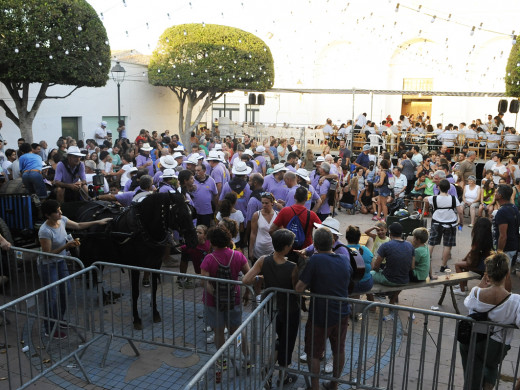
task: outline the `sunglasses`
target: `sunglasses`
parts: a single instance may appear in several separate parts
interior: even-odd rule
[[[274,197],[272,193],[268,192],[263,192],[259,195],[262,197],[271,198],[269,199],[274,199]]]

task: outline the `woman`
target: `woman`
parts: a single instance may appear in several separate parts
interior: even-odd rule
[[[475,222],[476,215],[476,211],[479,207],[480,203],[480,187],[476,185],[476,177],[471,174],[468,178],[468,184],[464,188],[462,199],[463,201],[464,207],[468,207],[470,211],[470,224],[467,226],[471,228]]]
[[[68,255],[68,250],[78,247],[80,243],[79,239],[73,240],[71,236],[67,234],[66,228],[77,230],[85,229],[95,225],[105,225],[112,218],[105,218],[97,221],[77,223],[62,216],[60,205],[56,200],[47,200],[41,204],[41,211],[46,220],[40,227],[38,235],[42,251],[49,254]],[[64,339],[68,335],[60,330],[68,327],[65,323],[61,322],[57,328],[57,321],[64,321],[67,299],[66,295],[70,292],[70,283],[60,285],[59,289],[51,289],[45,295],[46,299],[45,312],[47,319],[44,323],[45,335],[48,336],[52,333],[52,337],[56,339]],[[55,257],[42,255],[38,261],[38,271],[44,287],[68,276],[69,272],[64,259]]]
[[[387,160],[382,160],[380,164],[381,169],[379,173],[379,181],[373,185],[378,189],[377,203],[376,207],[377,215],[379,221],[385,221],[388,213],[387,203],[387,199],[390,195],[391,192],[389,188],[388,171],[390,164]],[[379,218],[380,213],[383,213],[383,217]]]
[[[362,214],[368,214],[368,213],[372,214],[373,210],[373,205],[372,200],[374,197],[374,188],[373,183],[367,183],[366,187],[363,189],[359,197],[361,204],[361,210],[360,210]]]
[[[416,178],[415,174],[415,170],[416,164],[411,159],[413,155],[411,151],[401,153],[401,159],[398,165],[402,170],[402,174],[407,178],[407,185],[405,194],[407,195],[411,192],[414,187],[415,180]]]
[[[330,151],[331,149],[329,145],[326,145],[323,150],[321,154],[324,158],[325,157],[329,154],[331,154]]]
[[[243,214],[240,210],[234,209],[237,201],[237,195],[233,192],[229,192],[219,203],[218,207],[218,211],[216,217],[217,220],[220,221],[224,218],[228,217],[236,222],[239,229],[239,233],[233,237],[233,241],[235,245],[239,246],[240,238],[240,233],[244,231],[244,218]]]
[[[430,157],[426,157],[417,168],[416,175],[416,177],[419,177],[420,172],[424,172],[427,177],[432,171],[431,167],[430,166],[431,159]]]
[[[520,303],[520,295],[511,293],[505,289],[505,281],[509,271],[509,258],[503,252],[487,258],[485,262],[486,273],[480,285],[472,289],[469,295],[465,299],[464,304],[470,313],[479,312],[488,312],[489,321],[504,325],[520,325],[520,319],[518,307]],[[475,348],[472,367],[468,367],[468,353],[471,346],[459,343],[461,358],[464,371],[470,370],[471,376],[471,389],[493,389],[498,379],[498,368],[510,348],[513,336],[513,329],[509,328],[492,327],[490,330],[491,334],[489,338],[476,343]]]
[[[484,275],[485,267],[484,261],[493,252],[493,245],[492,224],[490,220],[486,218],[479,218],[476,222],[471,234],[472,240],[471,249],[462,261],[455,263],[455,269],[457,273],[469,271],[476,272],[482,276]],[[467,295],[467,282],[461,282],[460,285],[453,288],[454,293],[458,295]]]
[[[94,152],[89,155],[89,157],[87,154],[87,158],[93,161],[96,165],[96,168],[99,165],[100,161],[98,157],[98,153],[96,152]]]
[[[215,336],[215,343],[217,350],[224,344],[224,330],[226,326],[229,330],[232,335],[242,323],[242,309],[240,293],[240,285],[231,286],[231,284],[210,282],[206,280],[203,296],[204,310],[206,325],[213,328]],[[208,232],[208,237],[214,251],[210,254],[206,255],[201,265],[201,276],[216,278],[220,266],[229,267],[231,275],[231,280],[237,281],[240,273],[247,274],[250,269],[248,262],[244,255],[240,252],[227,248],[232,238],[228,230],[219,226],[211,228]],[[242,351],[245,357],[248,357],[246,334],[242,334]],[[226,359],[217,361],[217,367],[221,370],[228,368]],[[227,303],[227,310],[220,310],[225,303]],[[229,301],[234,295],[234,300]]]
[[[58,154],[58,150],[55,148],[49,152],[49,153],[47,157],[46,164],[50,166],[55,170],[58,163],[54,162],[54,156]]]
[[[126,130],[125,121],[121,119],[119,120],[118,121],[118,126],[116,130],[117,130],[119,137],[120,138],[118,139],[127,138],[127,134]]]
[[[277,214],[277,212],[272,208],[275,200],[273,195],[268,192],[263,192],[261,196],[262,209],[254,213],[251,222],[251,233],[249,245],[249,258],[254,266],[257,259],[265,255],[270,255],[274,250],[271,236],[269,233],[270,228]]]
[[[342,197],[339,202],[340,206],[348,210],[351,210],[351,214],[354,215],[359,193],[358,177],[354,176],[350,181],[349,184],[343,187],[343,192]]]
[[[514,204],[518,207],[520,207],[520,178],[516,179],[513,187],[513,191],[512,198],[514,202]]]
[[[310,172],[314,169],[314,154],[312,150],[310,149],[309,148],[306,152],[305,157],[303,160],[302,164],[302,168],[303,168]]]
[[[264,283],[265,288],[280,288],[289,290],[293,290],[298,280],[298,266],[293,262],[287,260],[287,254],[292,251],[292,247],[294,242],[294,233],[286,229],[279,229],[273,233],[272,241],[274,249],[274,253],[267,256],[260,257],[253,267],[244,277],[242,281],[247,285]],[[277,311],[276,324],[277,342],[275,359],[277,360],[280,367],[289,367],[291,364],[291,360],[298,332],[300,321],[300,312],[299,297],[294,294],[277,293]],[[286,373],[283,381],[284,386],[296,381],[297,375]]]
[[[507,166],[507,168],[509,172],[509,177],[511,181],[511,183],[515,183],[517,179],[520,179],[520,169],[518,163],[518,157],[514,156],[510,157],[509,162]]]
[[[492,179],[486,181],[483,186],[481,192],[480,204],[479,209],[478,216],[481,218],[483,211],[486,211],[490,220],[495,207],[495,186]]]

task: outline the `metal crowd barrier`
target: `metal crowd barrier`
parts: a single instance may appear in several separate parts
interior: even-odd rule
[[[102,366],[105,364],[111,344],[114,338],[122,338],[128,342],[137,357],[140,353],[135,343],[142,343],[179,349],[203,354],[212,355],[211,347],[205,340],[212,334],[207,329],[204,307],[202,300],[203,288],[177,289],[177,278],[184,278],[194,287],[202,287],[206,281],[214,283],[217,291],[220,284],[231,285],[240,285],[244,289],[249,289],[251,297],[255,296],[252,288],[243,286],[241,282],[205,277],[197,275],[101,262],[92,264],[101,269],[99,282],[103,287],[104,301],[104,327],[103,331],[108,337],[104,355],[102,359]],[[158,275],[160,280],[157,289],[157,309],[161,316],[161,321],[154,323],[151,305],[152,293],[152,287],[143,288],[140,278],[139,287],[140,291],[138,303],[138,310],[142,323],[142,330],[134,329],[132,317],[132,301],[130,279],[131,271],[139,271],[143,277],[145,272],[150,273],[149,277],[151,283],[152,273]]]
[[[273,293],[271,293],[258,305],[221,347],[197,373],[184,389],[213,389],[217,388],[224,389],[262,389],[266,386],[273,372],[272,356],[274,352],[275,320],[273,308]]]
[[[0,251],[0,304],[4,304],[15,298],[21,297],[35,290],[41,286],[41,268],[38,264],[53,262],[64,261],[70,274],[74,273],[85,268],[83,264],[78,258],[70,256],[64,256],[56,254],[47,254],[38,250],[22,248],[13,246],[9,251]],[[48,278],[48,275],[42,275]]]
[[[100,316],[96,309],[100,307],[97,294],[93,294],[87,287],[87,279],[96,279],[97,267],[88,267],[0,306],[0,317],[3,321],[3,325],[0,329],[0,376],[6,380],[9,388],[25,388],[64,364],[68,367],[78,367],[89,384],[90,379],[82,363],[82,357],[89,346],[103,336],[98,326]]]

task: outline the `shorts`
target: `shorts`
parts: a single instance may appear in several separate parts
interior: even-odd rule
[[[432,223],[428,245],[433,246],[439,245],[441,243],[441,239],[443,236],[443,246],[448,247],[452,247],[456,246],[456,237],[457,227],[453,226],[451,227],[444,227],[438,223]]]
[[[379,195],[384,196],[382,197],[387,197],[391,195],[391,193],[392,193],[390,189],[386,188],[380,188],[379,191]]]
[[[421,193],[410,193],[409,196],[410,199],[416,199],[420,197],[422,197],[425,195]]]
[[[373,280],[373,282],[379,284],[387,286],[400,286],[404,284],[400,284],[389,281],[386,277],[382,272],[382,270],[377,271],[373,270],[371,272],[370,270]]]
[[[204,306],[204,313],[206,325],[212,327],[213,329],[220,328],[224,327],[226,324],[228,328],[236,328],[242,324],[242,305],[235,305],[234,309],[227,311],[219,311],[216,307],[212,306]]]
[[[334,355],[345,351],[345,342],[348,324],[349,315],[343,317],[340,322],[327,328],[316,326],[313,327],[313,322],[309,319],[306,324],[305,333],[305,353],[315,359],[320,359],[323,355],[325,351],[326,340],[328,339],[331,345],[331,349]]]

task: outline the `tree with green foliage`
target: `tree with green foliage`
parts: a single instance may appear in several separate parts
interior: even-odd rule
[[[0,0],[0,81],[5,87],[14,103],[14,110],[9,106],[4,98],[0,98],[0,106],[5,110],[6,116],[20,128],[21,136],[29,142],[33,140],[32,125],[39,108],[45,99],[55,99],[67,97],[82,86],[99,87],[106,85],[110,68],[110,49],[106,31],[96,12],[86,0]],[[69,85],[73,87],[72,91],[64,96],[47,96],[48,89],[55,85]],[[31,107],[29,103],[30,87],[38,89]]]
[[[506,86],[506,95],[508,96],[520,98],[520,39],[512,47],[506,68],[505,84]]]
[[[179,103],[179,127],[183,140],[189,139],[190,132],[196,128],[202,117],[212,103],[226,93],[237,89],[244,90],[264,91],[271,88],[274,82],[274,62],[269,48],[261,39],[252,34],[233,27],[208,24],[185,24],[171,27],[164,31],[152,56],[148,70],[149,81],[152,85],[169,87],[177,96]],[[192,114],[194,106],[203,100],[202,107],[192,124]]]

